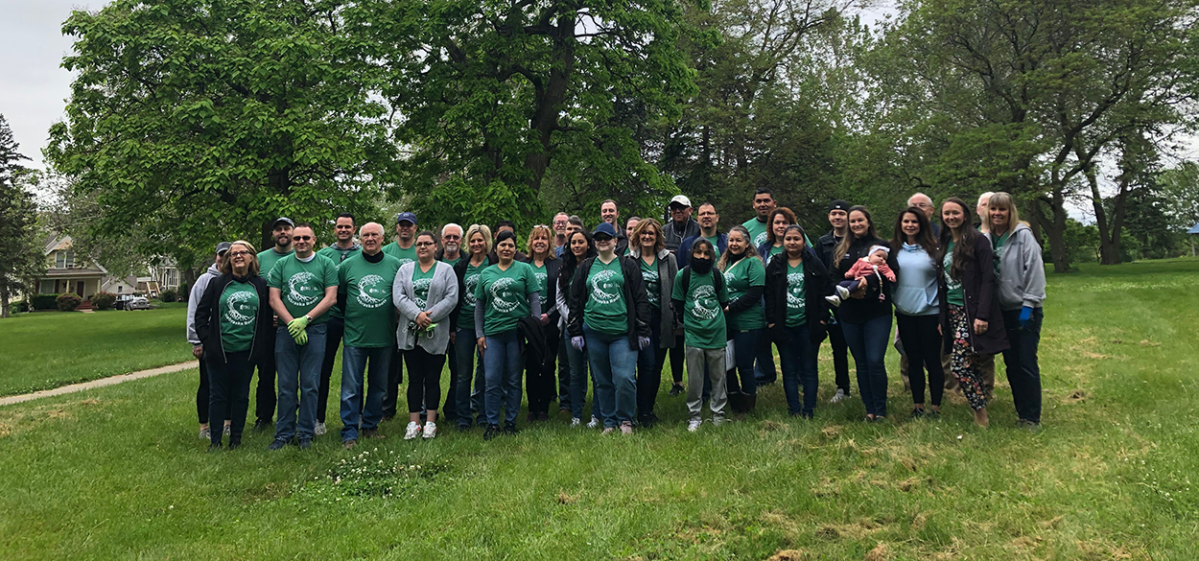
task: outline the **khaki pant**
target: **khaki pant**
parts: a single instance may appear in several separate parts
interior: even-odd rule
[[[705,369],[711,380],[711,393],[709,405],[715,419],[724,419],[727,400],[727,392],[724,348],[708,349],[686,346],[687,394],[687,405],[690,415],[690,420],[695,421],[701,420],[702,400],[704,385]]]

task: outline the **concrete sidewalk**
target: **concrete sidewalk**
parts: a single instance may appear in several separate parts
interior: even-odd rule
[[[115,376],[95,380],[31,393],[0,398],[0,406],[10,405],[30,401],[41,398],[63,395],[117,384],[121,383],[199,367],[198,361],[189,361],[187,362]]]

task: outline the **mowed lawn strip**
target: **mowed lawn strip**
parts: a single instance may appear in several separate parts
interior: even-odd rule
[[[167,308],[149,310],[84,313],[51,311],[17,315],[0,321],[0,396],[28,393],[130,372],[193,360],[185,334],[186,305],[169,304]]]
[[[383,426],[387,438],[346,453],[339,445],[336,397],[330,397],[329,430],[310,451],[267,452],[269,433],[249,433],[242,450],[209,454],[194,432],[194,374],[157,378],[0,409],[0,510],[0,559],[80,558],[295,559],[765,559],[782,551],[802,551],[802,559],[1194,559],[1199,538],[1199,491],[1190,481],[1199,472],[1198,385],[1199,261],[1182,261],[1087,269],[1082,275],[1052,276],[1042,352],[1045,427],[1036,433],[1014,427],[1010,393],[1001,372],[990,430],[975,429],[963,398],[950,395],[941,421],[910,421],[910,398],[891,370],[890,423],[866,425],[860,401],[832,407],[831,365],[825,349],[821,364],[821,399],[814,422],[788,418],[779,383],[762,389],[758,415],[744,422],[686,433],[682,398],[658,397],[662,426],[626,438],[566,427],[562,419],[530,425],[521,417],[522,434],[483,443],[479,429],[460,435],[448,422],[435,442],[404,442],[402,418]]]

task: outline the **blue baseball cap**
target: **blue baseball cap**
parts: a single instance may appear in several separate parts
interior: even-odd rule
[[[397,215],[396,220],[396,224],[405,221],[411,222],[414,226],[417,225],[417,218],[415,214],[411,212],[402,212]]]
[[[618,236],[615,228],[612,224],[605,222],[600,222],[592,233],[593,238],[594,237],[600,234],[604,234],[614,238]]]

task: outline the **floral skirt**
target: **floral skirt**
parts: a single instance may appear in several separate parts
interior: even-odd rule
[[[979,365],[980,357],[975,351],[970,341],[972,327],[964,307],[950,304],[949,309],[949,320],[952,338],[951,361],[951,369],[971,407],[976,410],[984,408],[986,404],[986,396],[981,369]]]

